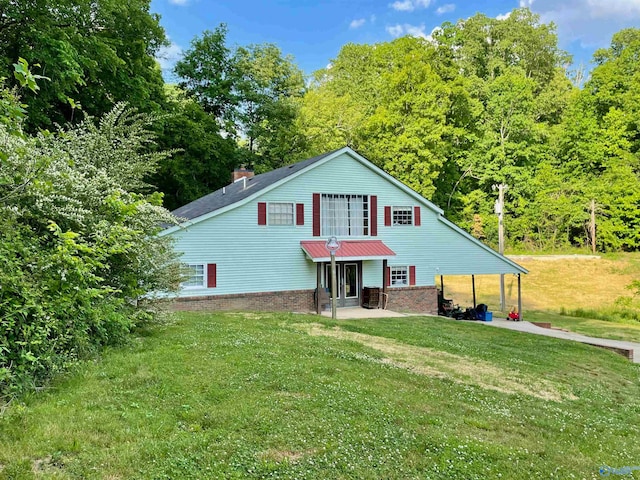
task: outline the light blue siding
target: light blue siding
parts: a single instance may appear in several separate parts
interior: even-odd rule
[[[178,251],[183,252],[182,261],[186,263],[215,263],[217,267],[217,288],[188,288],[181,293],[186,296],[312,289],[316,288],[316,264],[307,258],[300,246],[300,240],[324,239],[312,235],[312,193],[377,195],[377,213],[378,237],[345,237],[340,239],[380,239],[396,253],[396,257],[388,260],[389,266],[416,266],[416,286],[434,286],[434,276],[442,274],[464,274],[508,273],[524,270],[481,245],[442,218],[438,209],[409,190],[397,185],[374,167],[370,169],[355,155],[346,152],[317,163],[293,177],[289,177],[274,188],[261,191],[254,197],[220,213],[172,233]],[[287,202],[304,204],[304,226],[258,226],[257,221],[257,202]],[[421,206],[421,226],[399,226],[385,227],[384,222],[384,206]],[[362,286],[382,286],[382,260],[365,260],[362,264]]]

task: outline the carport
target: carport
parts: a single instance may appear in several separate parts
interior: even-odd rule
[[[457,276],[466,275],[471,276],[471,287],[473,298],[473,307],[476,308],[476,287],[475,276],[480,275],[500,275],[503,280],[504,275],[511,274],[517,276],[517,302],[520,319],[523,319],[522,300],[522,275],[527,274],[528,270],[505,256],[497,252],[464,231],[444,217],[439,217],[440,222],[471,240],[473,242],[463,242],[458,240],[459,236],[444,236],[434,240],[434,250],[428,253],[433,257],[435,276],[439,277],[441,293],[444,297],[444,276]]]

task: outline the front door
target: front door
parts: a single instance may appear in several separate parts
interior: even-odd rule
[[[338,284],[337,299],[337,307],[360,306],[360,285],[359,263],[336,262],[336,275]],[[331,266],[328,262],[325,266],[325,284],[328,288],[329,296],[331,296]]]

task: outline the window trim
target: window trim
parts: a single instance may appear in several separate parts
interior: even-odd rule
[[[266,215],[266,225],[273,227],[290,227],[296,225],[296,212],[297,208],[295,202],[281,201],[274,201],[272,202],[267,202]],[[271,223],[272,216],[279,215],[288,215],[288,213],[284,214],[280,213],[271,212],[271,205],[289,205],[291,208],[291,223]]]
[[[196,273],[189,275],[187,280],[180,283],[181,289],[192,289],[205,288],[206,286],[207,273],[206,270],[206,263],[184,263],[183,265],[187,270],[195,266]],[[193,277],[198,277],[198,275],[202,277],[200,284],[186,285],[186,283],[190,282]],[[200,274],[197,273],[197,268],[201,266],[202,273]]]
[[[398,206],[391,206],[391,226],[396,226],[401,227],[414,225],[414,206],[400,205]],[[402,222],[396,222],[396,215],[404,215],[406,221]],[[395,212],[398,211],[398,214]],[[408,219],[407,216],[407,212],[408,214]],[[399,212],[403,212],[402,214]]]

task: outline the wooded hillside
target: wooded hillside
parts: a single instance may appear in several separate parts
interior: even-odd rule
[[[505,197],[507,246],[529,250],[590,246],[590,217],[593,209],[597,223],[596,246],[598,251],[637,250],[640,245],[639,71],[640,29],[626,29],[614,35],[609,48],[596,51],[592,72],[570,71],[570,56],[559,48],[554,24],[546,24],[524,7],[499,20],[479,14],[438,28],[429,39],[407,37],[372,45],[346,44],[328,67],[306,80],[293,59],[271,44],[228,46],[226,25],[197,35],[174,69],[179,85],[165,85],[154,57],[167,41],[157,15],[150,13],[148,0],[124,3],[111,0],[58,2],[31,0],[24,2],[3,2],[0,30],[1,71],[12,82],[11,65],[23,57],[40,74],[50,78],[36,95],[25,91],[23,98],[28,107],[27,129],[32,132],[60,123],[81,121],[86,115],[101,116],[120,100],[147,112],[170,114],[156,122],[157,150],[174,150],[147,179],[164,193],[164,204],[171,210],[228,183],[232,168],[244,164],[262,172],[347,144],[443,208],[447,216],[487,243],[497,245],[494,184],[508,184]]]

